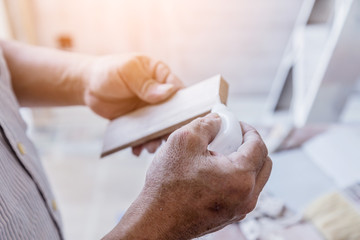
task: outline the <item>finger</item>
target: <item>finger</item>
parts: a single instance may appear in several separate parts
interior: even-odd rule
[[[264,157],[268,156],[268,150],[260,135],[257,130],[248,124],[243,122],[240,123],[243,131],[243,141],[243,148],[251,147],[255,147],[262,155],[260,155]],[[241,149],[241,146],[238,148]]]
[[[254,189],[254,195],[255,193],[257,197],[258,196],[264,187],[268,180],[270,176],[272,168],[272,162],[270,158],[271,157],[267,157],[264,162],[263,166],[259,172],[256,178],[256,181]]]
[[[162,83],[169,83],[174,85],[177,89],[181,89],[185,87],[185,86],[181,80],[174,74],[173,74],[168,66],[162,63],[161,63],[157,65],[156,72],[154,78],[158,81]]]
[[[143,149],[143,145],[139,145],[139,146],[132,147],[132,153],[136,156],[138,157],[138,155],[139,157]]]
[[[190,131],[198,142],[195,144],[198,144],[201,150],[204,146],[206,150],[207,148],[208,144],[214,139],[220,129],[221,123],[221,119],[218,114],[214,113],[211,113],[204,117],[198,118],[193,121],[185,127],[186,129]]]
[[[162,142],[162,139],[160,138],[158,139],[156,139],[144,144],[144,148],[150,153],[155,153],[157,149],[161,146]]]
[[[243,132],[243,137],[244,141],[242,145],[239,147],[238,151],[229,155],[229,158],[236,162],[246,169],[255,171],[257,173],[261,169],[266,158],[268,154],[267,148],[266,147],[258,132],[251,126],[245,123],[241,123],[242,128]]]
[[[252,137],[256,136],[261,139],[261,137],[260,135],[255,128],[248,124],[244,122],[240,122],[240,125],[242,129],[243,135],[244,140],[243,140],[244,142],[248,140],[249,139],[254,138]]]
[[[198,118],[186,125],[173,132],[169,137],[166,145],[172,148],[177,147],[181,147],[181,151],[201,153],[202,154],[208,151],[207,148],[208,144],[213,140],[220,128],[221,120],[218,114],[212,113],[204,117]]]
[[[185,86],[182,81],[172,73],[170,69],[166,64],[161,61],[156,61],[153,68],[153,73],[152,77],[157,81],[161,83],[168,83],[172,84],[178,89],[184,88]]]
[[[170,73],[166,80],[167,83],[170,83],[174,85],[178,90],[180,89],[185,88],[185,87],[184,83],[175,75],[176,74]]]
[[[147,79],[143,84],[139,93],[138,92],[138,97],[144,101],[145,101],[152,104],[157,103],[163,101],[173,95],[177,90],[177,89],[173,84],[167,83],[162,84],[153,79]]]
[[[169,67],[164,63],[160,61],[153,62],[155,62],[153,67],[149,67],[151,68],[150,71],[153,72],[152,77],[160,83],[166,83],[166,79],[167,79],[171,72]],[[152,65],[151,63],[150,66]]]
[[[157,103],[166,99],[176,92],[178,88],[174,84],[170,83],[163,83],[159,82],[152,77],[152,72],[149,66],[151,62],[148,57],[142,56],[137,56],[128,61],[119,69],[118,73],[121,78],[125,81],[127,86],[142,100],[149,103]]]

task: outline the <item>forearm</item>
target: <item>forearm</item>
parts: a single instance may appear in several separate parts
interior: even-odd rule
[[[152,207],[148,204],[146,200],[139,196],[137,200],[130,207],[115,228],[102,239],[105,240],[131,240],[135,239],[152,240],[156,240],[167,239],[164,235],[163,231],[167,223],[162,222],[153,212]],[[162,211],[159,208],[158,211]]]
[[[134,203],[130,207],[115,228],[102,239],[105,240],[164,240],[168,239],[181,240],[190,239],[194,236],[189,232],[183,230],[186,224],[180,222],[181,218],[172,212],[173,208],[169,206],[169,202],[173,202],[173,200],[169,201],[157,201],[155,197],[151,197],[151,193],[147,193],[143,191]]]
[[[93,58],[87,56],[73,53],[65,52],[57,50],[31,46],[9,41],[0,41],[0,45],[3,50],[6,61],[11,74],[12,84],[15,94],[21,106],[55,106],[80,105],[84,105],[84,91],[86,83],[86,78],[84,69]]]

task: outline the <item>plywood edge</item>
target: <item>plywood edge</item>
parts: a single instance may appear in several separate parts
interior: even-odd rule
[[[101,157],[102,158],[114,153],[120,151],[129,147],[137,146],[147,142],[164,136],[171,133],[181,127],[189,123],[195,119],[199,117],[202,117],[208,114],[212,110],[208,110],[202,114],[196,116],[185,121],[183,121],[179,123],[168,128],[162,130],[154,134],[150,135],[138,140],[130,142],[127,144],[120,146],[108,151],[102,152]]]
[[[220,79],[220,83],[219,94],[221,103],[222,103],[226,105],[227,103],[229,88],[229,84],[225,81],[221,75],[219,75]]]

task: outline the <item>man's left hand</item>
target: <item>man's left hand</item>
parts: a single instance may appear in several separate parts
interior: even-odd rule
[[[129,112],[144,105],[157,103],[163,101],[172,95],[183,86],[182,82],[172,73],[167,65],[160,61],[156,61],[148,57],[141,55],[114,55],[95,58],[88,66],[86,79],[84,98],[85,104],[89,106],[93,111],[101,116],[109,119],[113,119]]]

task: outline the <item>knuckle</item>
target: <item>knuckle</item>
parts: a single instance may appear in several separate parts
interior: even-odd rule
[[[128,60],[127,63],[131,65],[132,64],[136,64],[140,62],[142,61],[140,60],[142,60],[140,56],[136,55],[130,55]]]
[[[131,68],[137,68],[142,69],[147,68],[145,67],[149,65],[149,58],[143,55],[136,53],[135,54],[131,54],[128,58],[126,62],[126,65]]]
[[[139,65],[139,61],[140,62],[138,58],[134,56],[129,56],[126,60],[119,68],[119,72],[121,72],[123,76],[127,76],[130,71],[134,71],[134,70],[138,69]]]
[[[260,158],[264,157],[264,151],[261,144],[261,143],[262,142],[257,140],[254,146],[254,157],[257,156],[255,157]]]
[[[258,138],[254,140],[254,144],[260,148],[261,148],[263,143],[261,139],[259,138]]]
[[[265,144],[261,138],[260,138],[256,140],[255,144],[257,145],[258,149],[258,151],[262,153],[264,157],[268,155],[268,150]]]
[[[197,119],[193,122],[195,123],[194,125],[195,131],[200,132],[209,132],[213,131],[213,130],[216,126],[216,125],[220,120],[220,118],[215,118],[217,119],[206,117],[202,117]]]
[[[242,198],[248,198],[252,193],[254,188],[254,184],[252,183],[250,179],[248,179],[243,182],[242,183],[239,189],[239,193]]]
[[[260,136],[257,130],[256,129],[252,129],[247,132],[251,135]]]
[[[200,118],[199,123],[199,127],[200,129],[204,129],[208,130],[211,129],[212,125],[213,127],[213,122],[211,121],[207,118]]]
[[[255,208],[257,204],[257,199],[251,199],[247,205],[246,206],[244,210],[246,214],[252,212]]]
[[[187,133],[181,129],[177,129],[179,130],[174,131],[169,137],[168,141],[171,142],[178,142],[185,138]]]
[[[244,160],[253,158],[253,154],[249,151],[243,151],[239,153],[239,158]]]
[[[262,159],[268,156],[268,151],[266,146],[264,142],[260,139],[255,139],[253,140],[252,141],[252,147],[246,150],[241,152],[240,157],[243,159],[249,160],[254,159]]]
[[[170,135],[169,140],[172,143],[179,145],[185,146],[190,142],[192,142],[196,136],[190,130],[186,129],[180,129],[174,132],[174,133]]]

